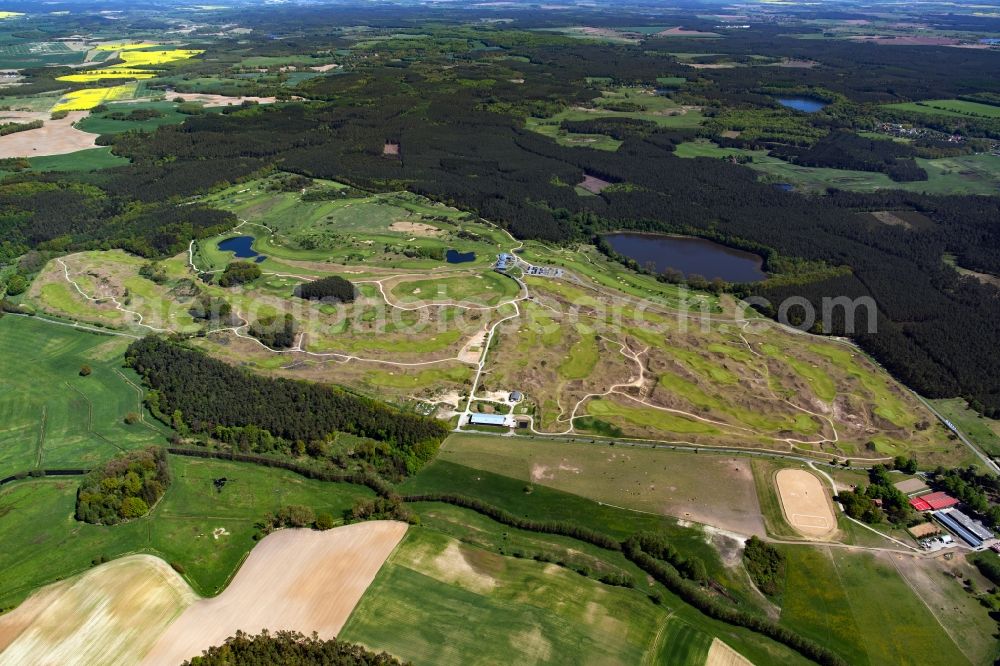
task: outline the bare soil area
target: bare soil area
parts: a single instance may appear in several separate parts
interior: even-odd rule
[[[13,133],[0,137],[0,158],[31,157],[65,154],[96,147],[97,135],[84,132],[75,127],[74,123],[88,115],[87,111],[70,112],[65,118],[57,120],[48,120],[48,114],[41,114],[44,125],[40,128]],[[34,116],[30,118],[18,117],[15,121],[33,120],[38,114],[29,114],[21,113],[17,116]],[[5,112],[9,115],[16,112]]]
[[[705,666],[753,666],[752,662],[736,651],[724,642],[716,638],[714,638],[705,662]]]
[[[779,497],[786,520],[794,529],[806,537],[819,538],[830,537],[836,530],[836,520],[829,496],[821,481],[816,475],[804,470],[794,469],[781,469],[775,476]]]
[[[217,597],[196,602],[162,635],[142,663],[173,666],[201,653],[210,646],[219,644],[239,630],[254,634],[266,628],[271,631],[294,630],[309,635],[315,632],[322,638],[335,637],[387,558],[405,534],[408,525],[393,521],[374,521],[349,525],[325,532],[309,530],[282,530],[268,536],[256,546],[227,589]]]
[[[588,174],[585,174],[582,182],[578,184],[578,186],[594,194],[598,194],[612,184],[609,182]]]
[[[0,664],[5,666],[40,665],[66,666],[76,664],[128,665],[137,663],[164,630],[187,607],[195,601],[195,595],[177,573],[163,560],[147,555],[133,555],[92,569],[74,580],[57,583],[38,592],[13,611],[0,619]]]
[[[255,102],[261,104],[268,104],[276,102],[276,97],[266,97],[244,96],[237,97],[202,93],[186,93],[170,92],[166,97],[171,100],[179,97],[188,102],[197,102],[202,104],[207,107],[238,105],[246,101]]]

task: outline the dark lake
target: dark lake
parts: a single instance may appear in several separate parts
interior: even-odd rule
[[[475,252],[459,252],[453,249],[449,249],[446,253],[446,262],[452,264],[465,263],[474,261],[476,257]]]
[[[777,98],[777,101],[783,106],[807,113],[814,113],[824,108],[828,104],[816,99],[801,97],[790,97],[788,98]]]
[[[700,238],[654,234],[628,233],[614,233],[603,237],[617,253],[637,261],[642,267],[651,261],[659,273],[671,268],[681,271],[684,275],[699,274],[710,280],[717,277],[728,282],[753,282],[762,280],[767,277],[762,268],[763,259],[755,254],[734,249]]]
[[[236,258],[247,259],[254,258],[257,263],[264,261],[266,257],[256,252],[252,247],[255,238],[251,236],[237,236],[218,242],[218,250],[232,252]]]

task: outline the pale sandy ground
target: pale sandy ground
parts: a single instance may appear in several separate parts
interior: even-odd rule
[[[45,122],[42,128],[18,132],[0,137],[0,158],[30,157],[64,154],[95,147],[97,135],[83,132],[72,125],[88,115],[88,111],[76,111],[59,120],[49,120],[49,114],[3,112],[4,117],[17,115],[16,121],[22,122],[40,117]]]
[[[724,642],[714,637],[704,666],[754,666],[751,662]]]
[[[804,470],[794,469],[782,469],[775,476],[780,500],[785,518],[791,526],[804,536],[821,538],[830,536],[836,529],[836,521],[830,499],[824,486],[816,475]]]
[[[136,664],[156,639],[196,598],[185,581],[162,560],[148,555],[133,555],[93,568],[76,579],[57,583],[38,592],[16,609],[0,618],[0,666],[100,664],[106,666]]]
[[[198,93],[186,93],[170,92],[166,94],[166,99],[171,101],[179,97],[189,102],[198,102],[207,107],[211,107],[235,105],[239,105],[246,101],[256,102],[262,104],[274,103],[277,99],[273,97],[260,97],[246,96],[236,97],[212,94]]]
[[[325,532],[306,530],[283,530],[268,536],[256,546],[227,589],[217,597],[198,601],[167,629],[141,664],[174,666],[222,642],[238,630],[255,633],[265,628],[271,631],[296,630],[308,635],[316,631],[322,639],[335,637],[387,558],[405,534],[408,525],[393,521],[374,521],[349,525]]]

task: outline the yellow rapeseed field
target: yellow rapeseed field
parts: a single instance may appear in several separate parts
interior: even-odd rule
[[[153,78],[157,72],[147,70],[127,69],[108,68],[91,71],[84,73],[74,74],[57,77],[56,80],[61,81],[83,83],[87,83],[99,81],[103,79],[144,79]]]
[[[88,110],[105,102],[132,98],[135,92],[137,84],[133,83],[116,86],[85,89],[66,93],[51,110],[52,112],[65,111]]]

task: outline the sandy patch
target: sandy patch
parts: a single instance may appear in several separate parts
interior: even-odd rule
[[[679,27],[673,27],[656,33],[656,36],[666,37],[673,36],[690,36],[713,37],[720,37],[718,33],[698,31],[699,30],[689,30],[678,26]]]
[[[310,67],[311,71],[322,72],[326,72],[334,69],[340,67],[340,64],[330,63],[322,65]]]
[[[167,100],[172,100],[176,98],[181,98],[188,102],[198,102],[208,107],[239,105],[246,101],[255,102],[261,104],[268,104],[276,102],[276,97],[266,97],[244,96],[236,97],[213,94],[197,93],[182,93],[170,91],[166,96]]]
[[[47,119],[49,114],[43,114],[44,124],[41,128],[19,132],[0,137],[0,158],[29,157],[65,154],[96,147],[97,135],[84,132],[74,127],[74,123],[87,116],[89,111],[70,112],[65,118],[57,120]],[[17,112],[5,112],[5,115],[13,115]]]
[[[389,230],[395,232],[415,236],[434,237],[442,235],[442,230],[434,226],[424,223],[400,220],[394,222],[389,226]]]
[[[801,534],[808,537],[828,537],[836,530],[836,521],[830,497],[817,476],[805,470],[793,469],[782,469],[776,474],[775,479],[783,512],[788,523]]]
[[[577,185],[580,187],[594,194],[598,194],[611,185],[612,183],[609,182],[585,173],[583,180]]]
[[[714,638],[705,662],[705,666],[754,666],[751,662],[724,642],[716,638]]]
[[[212,646],[219,644],[238,630],[255,633],[267,627],[270,631],[295,630],[307,634],[317,632],[321,638],[331,638],[337,634],[387,558],[405,534],[408,525],[393,521],[374,521],[350,525],[323,532],[308,530],[282,530],[266,537],[254,549],[228,588],[218,597],[197,601],[161,636],[142,663],[174,666]]]
[[[7,665],[135,664],[176,617],[196,599],[184,580],[162,560],[148,555],[136,555],[123,558],[88,571],[74,580],[58,583],[42,590],[12,612],[0,619],[0,643],[15,630],[18,634],[0,655],[0,664]]]

